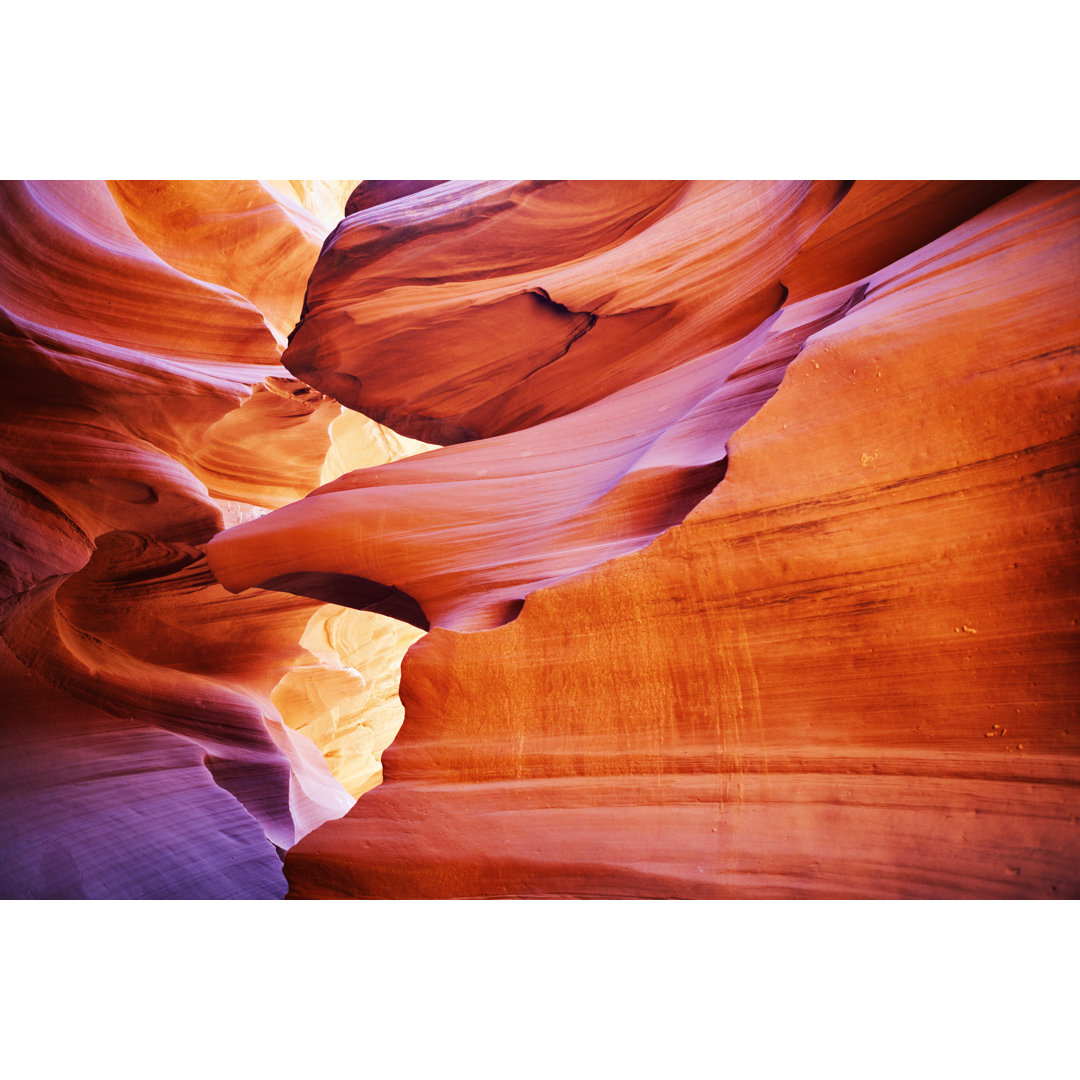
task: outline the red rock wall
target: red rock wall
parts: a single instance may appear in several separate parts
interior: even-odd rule
[[[839,200],[846,185],[831,183],[590,182],[448,183],[368,208],[347,218],[332,234],[311,278],[304,312],[284,361],[293,373],[332,397],[414,438],[442,444],[512,432],[573,411],[708,351],[736,342],[779,308],[783,298],[779,272]]]
[[[1074,897],[1080,895],[1077,508],[1080,187],[1063,183],[364,182],[168,183],[0,184],[0,339],[10,384],[0,416],[0,661],[9,705],[0,724],[0,894],[16,897],[275,897],[285,893],[278,846],[293,897]]]
[[[318,660],[301,642],[320,605],[277,594],[230,595],[212,578],[201,545],[228,523],[295,500],[321,482],[340,406],[293,379],[279,362],[289,311],[298,312],[318,247],[315,218],[256,184],[3,183],[0,187],[0,333],[8,390],[0,407],[0,474],[4,511],[0,536],[0,654],[7,703],[0,726],[0,894],[14,898],[278,898],[286,891],[278,853],[312,827],[347,810],[353,799],[303,728],[321,686],[343,672],[341,664]],[[271,699],[283,678],[303,669],[307,688],[277,707]],[[390,734],[365,750],[369,768],[348,778],[354,793],[369,781]]]
[[[772,398],[730,438],[727,476],[688,516],[645,549],[529,595],[515,621],[477,634],[437,628],[411,648],[403,669],[404,728],[385,758],[386,783],[292,849],[285,865],[294,897],[606,896],[613,897],[1077,897],[1080,807],[1077,508],[1080,193],[1074,185],[1034,183],[844,289],[855,303],[809,337]],[[806,281],[844,278],[834,253],[814,270],[812,240],[794,260]],[[491,502],[480,494],[470,508],[497,521]],[[882,251],[889,251],[888,222],[876,222]]]

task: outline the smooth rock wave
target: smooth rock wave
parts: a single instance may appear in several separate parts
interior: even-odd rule
[[[301,497],[332,473],[410,452],[406,442],[358,416],[334,446],[341,407],[290,376],[279,356],[326,228],[302,206],[258,184],[7,183],[0,185],[0,335],[8,382],[0,423],[0,634],[7,706],[0,729],[4,824],[0,834],[0,894],[13,898],[278,898],[286,891],[279,855],[306,831],[349,809],[358,790],[379,780],[378,756],[400,722],[395,675],[409,637],[394,629],[370,675],[379,692],[337,687],[354,732],[376,731],[366,745],[329,762],[308,734],[343,666],[331,648],[317,658],[301,642],[312,620],[338,611],[278,594],[230,595],[211,577],[201,546],[228,522],[247,520]],[[276,707],[279,685],[302,669],[305,687]]]
[[[0,662],[8,707],[0,724],[0,895],[21,898],[580,897],[1080,897],[1080,665],[1077,661],[1080,347],[1080,189],[1075,183],[893,182],[110,181],[0,183],[0,342],[9,384],[0,412]]]
[[[309,834],[286,858],[292,897],[1080,897],[1080,712],[1076,614],[1080,585],[1074,539],[1078,508],[1080,195],[1075,185],[1034,183],[844,290],[856,298],[850,309],[809,337],[772,398],[730,438],[726,478],[689,515],[646,549],[531,595],[514,621],[479,635],[435,629],[411,649],[402,671],[406,724],[385,757],[386,781],[343,818]]]

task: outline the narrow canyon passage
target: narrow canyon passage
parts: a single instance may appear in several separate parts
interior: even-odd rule
[[[802,897],[1078,897],[1080,746],[1077,571],[1080,187],[1058,182],[346,182],[0,184],[0,332],[14,388],[3,410],[3,591],[0,626],[9,709],[2,725],[2,895],[25,898]]]

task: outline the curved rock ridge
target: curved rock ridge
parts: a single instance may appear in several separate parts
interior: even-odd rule
[[[361,182],[349,195],[344,208],[344,216],[349,216],[360,211],[417,193],[439,185],[447,181],[414,180],[408,181],[365,180]]]
[[[299,318],[305,287],[326,233],[326,227],[311,213],[266,185],[252,181],[110,181],[109,190],[133,232],[163,260],[190,277],[220,285],[246,298],[263,316],[282,345]]]
[[[199,360],[217,364],[247,363],[278,366],[278,351],[260,313],[234,291],[192,278],[171,266],[135,236],[104,182],[4,182],[0,187],[0,307],[21,321],[93,339],[110,348],[127,348],[164,360]]]
[[[154,500],[133,495],[140,483],[158,493],[154,473],[172,473],[189,501],[208,504],[204,483],[216,498],[245,500],[251,493],[251,473],[273,478],[279,492],[267,492],[268,506],[290,501],[317,484],[328,445],[326,427],[339,410],[332,402],[322,409],[321,434],[310,425],[298,440],[304,460],[284,438],[285,453],[277,454],[277,443],[245,431],[252,411],[268,411],[259,399],[272,402],[274,427],[297,425],[324,399],[305,386],[287,409],[266,391],[289,386],[281,395],[295,397],[299,384],[279,366],[279,349],[261,314],[242,297],[207,281],[196,280],[167,265],[132,233],[104,183],[16,184],[0,185],[1,334],[16,392],[4,408],[6,453],[15,465],[31,468],[43,483],[50,483],[49,458],[54,459],[58,484],[87,487],[76,462],[137,482],[125,500],[114,484],[107,515],[84,526],[87,533],[147,526],[145,510]],[[80,490],[61,499],[66,513],[85,501],[100,509],[104,495]],[[161,538],[205,541],[215,526],[178,530]],[[167,526],[173,515],[159,507],[149,512]],[[210,255],[191,255],[193,261],[206,262]],[[285,291],[300,295],[295,281]],[[26,426],[43,429],[32,438]],[[143,506],[133,519],[131,505]],[[102,444],[118,443],[110,453]]]
[[[252,594],[236,605],[211,577],[202,551],[190,545],[166,544],[140,534],[114,532],[98,537],[93,555],[82,571],[42,584],[7,603],[2,632],[11,653],[49,685],[115,716],[132,717],[189,739],[205,751],[207,766],[220,785],[235,795],[277,846],[287,849],[302,830],[351,805],[311,745],[287,729],[266,701],[283,672],[303,657],[299,640],[311,613],[310,606],[279,594]],[[250,647],[242,650],[231,647],[239,635]]]
[[[807,337],[847,311],[861,293],[844,289],[784,310],[738,343],[633,385],[579,411],[518,432],[461,446],[435,450],[377,468],[352,472],[319,488],[300,502],[216,535],[206,547],[216,579],[235,592],[254,586],[284,590],[362,608],[370,604],[426,629],[430,625],[459,630],[489,629],[513,618],[530,592],[580,574],[612,558],[641,547],[677,522],[721,480],[726,464],[725,440],[770,396]],[[388,607],[387,586],[418,604]]]
[[[481,634],[437,628],[411,647],[401,677],[406,723],[383,759],[387,778],[346,816],[310,833],[285,858],[291,897],[1080,897],[1080,675],[1076,619],[1080,581],[1074,540],[1080,500],[1080,306],[1080,188],[1073,183],[1027,186],[839,293],[849,305],[807,337],[776,393],[731,436],[728,475],[689,515],[648,547],[531,594],[515,620]],[[572,421],[570,416],[516,435],[425,454],[391,469],[413,475],[416,501],[428,496],[418,471]],[[342,489],[305,500],[316,544],[320,503],[355,496]],[[469,501],[476,518],[498,518],[495,503]],[[355,494],[378,500],[388,489],[377,483]]]
[[[277,348],[260,315],[240,297],[193,280],[166,265],[132,234],[103,183],[0,184],[0,333],[10,390],[1,406],[0,452],[11,509],[3,530],[12,538],[2,546],[11,591],[18,591],[54,570],[74,570],[88,558],[94,536],[114,529],[147,531],[165,540],[204,541],[221,525],[217,508],[188,466],[193,466],[201,432],[231,411],[268,372],[279,370]],[[41,559],[19,523],[34,518],[65,534],[65,555],[58,563],[59,544]]]
[[[354,799],[334,774],[343,776],[354,793],[379,780],[378,757],[401,718],[395,693],[398,656],[416,635],[395,625],[340,633],[316,657],[301,642],[324,607],[278,594],[229,595],[210,576],[201,545],[223,526],[295,500],[342,471],[383,462],[417,447],[358,415],[345,422],[340,405],[293,378],[278,362],[290,311],[298,309],[323,228],[300,206],[255,184],[8,183],[0,184],[0,337],[9,387],[0,409],[0,652],[10,707],[0,728],[4,826],[0,833],[0,896],[279,898],[285,891],[279,854],[307,830],[346,811]],[[324,738],[319,724],[328,699],[334,697],[367,744],[334,749],[332,765],[303,730]],[[341,687],[340,645],[371,687]],[[293,688],[279,710],[280,685]]]
[[[928,244],[1025,185],[1019,181],[856,181],[838,208],[815,231],[785,269],[783,279],[791,300],[798,300],[867,277]]]
[[[198,547],[163,543],[140,534],[113,532],[98,537],[91,560],[78,572],[53,578],[3,602],[0,629],[8,671],[19,669],[20,708],[4,722],[5,855],[0,887],[4,896],[30,898],[62,893],[100,898],[274,897],[282,894],[280,867],[270,842],[284,850],[304,831],[346,811],[352,802],[309,740],[287,728],[269,699],[275,682],[305,655],[298,643],[311,606],[273,594],[250,594],[237,603],[213,581]],[[53,849],[82,871],[78,880],[62,884],[50,876],[50,862],[35,862]],[[206,861],[188,867],[181,838],[202,823],[218,822],[194,847]],[[184,768],[163,790],[185,789],[173,810],[159,789],[159,769]],[[52,722],[56,698],[63,698],[63,725]],[[235,883],[236,861],[246,865],[243,888]],[[104,826],[111,819],[126,832],[119,838]],[[160,838],[175,829],[175,839],[156,850]],[[90,791],[81,786],[86,775],[100,779]],[[112,777],[116,791],[106,792],[106,777]],[[127,862],[120,857],[123,843],[129,844]]]
[[[9,705],[0,724],[0,896],[46,898],[458,897],[474,896],[751,897],[1080,897],[1080,715],[1077,612],[1080,188],[1077,184],[386,181],[142,182],[0,183],[0,342],[10,382],[0,412],[0,671]]]
[[[785,293],[780,281],[784,267],[839,201],[847,186],[839,183],[779,183],[537,181],[529,182],[447,182],[382,203],[367,199],[331,233],[310,280],[303,315],[282,360],[291,372],[320,391],[412,438],[444,444],[497,436],[570,413],[712,350],[735,343],[781,307]]]

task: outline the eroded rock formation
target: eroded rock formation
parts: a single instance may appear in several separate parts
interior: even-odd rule
[[[749,897],[1078,896],[1078,798],[1077,505],[1080,196],[1073,185],[1033,184],[995,203],[992,190],[924,188],[930,201],[976,199],[968,219],[877,270],[866,259],[910,242],[911,204],[894,226],[870,215],[875,244],[855,245],[848,277],[841,243],[811,238],[792,262],[802,279],[837,289],[772,397],[730,438],[727,476],[689,515],[646,549],[532,594],[514,621],[478,635],[437,628],[412,648],[404,668],[405,727],[386,757],[387,783],[292,849],[286,863],[293,896],[622,896]],[[503,503],[479,497],[494,531],[501,535]],[[797,323],[805,300],[784,308],[785,325]],[[456,453],[483,454],[484,441]],[[424,456],[396,468],[421,469]]]
[[[376,204],[346,219],[332,234],[310,280],[303,319],[292,339],[285,364],[299,377],[347,405],[415,438],[445,444],[498,435],[565,415],[704,353],[736,342],[779,308],[784,294],[779,278],[784,266],[838,202],[846,186],[838,183],[734,184],[663,182],[443,183],[405,199]]]
[[[0,192],[3,346],[15,385],[3,415],[3,663],[12,709],[3,725],[4,894],[21,896],[282,896],[279,847],[293,897],[618,896],[1079,896],[1080,744],[1076,610],[1080,189],[1068,183],[365,182],[361,184],[6,184]]]
[[[3,816],[0,892],[9,897],[270,897],[284,894],[279,855],[308,829],[347,810],[357,793],[379,777],[378,755],[394,734],[397,656],[384,657],[363,688],[338,685],[345,666],[330,644],[313,654],[301,643],[314,622],[355,621],[355,614],[268,592],[231,596],[213,579],[201,546],[221,528],[298,499],[340,468],[381,462],[408,450],[406,442],[362,418],[348,419],[343,440],[333,438],[341,407],[292,377],[280,364],[280,349],[317,254],[321,228],[304,207],[255,184],[8,183],[0,185],[0,337],[8,382],[0,441],[4,501],[0,622],[7,707],[0,727]],[[334,685],[343,726],[368,742],[353,760],[329,762],[319,750],[336,736],[322,703]],[[377,631],[353,628],[335,635],[346,652]],[[382,637],[403,647],[416,635],[392,627]]]

